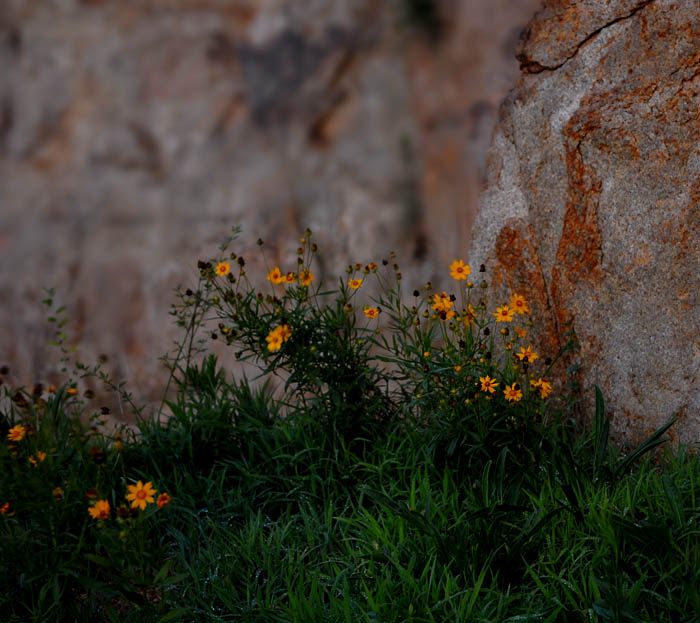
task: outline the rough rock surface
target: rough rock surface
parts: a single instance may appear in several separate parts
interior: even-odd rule
[[[116,379],[129,379],[138,401],[159,397],[164,379],[157,360],[177,334],[167,316],[175,284],[189,285],[196,277],[196,259],[211,256],[232,225],[243,225],[241,245],[250,262],[256,253],[255,239],[264,238],[269,262],[293,261],[296,237],[307,225],[315,230],[330,274],[351,261],[372,261],[393,249],[398,251],[407,282],[445,274],[445,265],[465,251],[497,107],[517,75],[516,38],[540,0],[435,0],[443,15],[443,34],[436,44],[400,25],[400,8],[407,2],[362,0],[3,0],[0,12],[0,200],[0,363],[10,363],[14,382],[56,381],[41,300],[44,287],[56,286],[59,300],[68,303],[69,333],[86,362],[107,353]]]
[[[700,4],[693,0],[604,1],[550,0],[531,22],[519,53],[523,72],[518,85],[504,104],[489,157],[487,185],[477,217],[470,252],[472,262],[486,262],[499,297],[515,289],[533,301],[537,320],[546,330],[539,335],[539,348],[552,355],[565,340],[565,323],[572,315],[581,345],[582,379],[586,396],[592,396],[592,384],[598,384],[605,395],[616,435],[637,439],[673,416],[680,418],[673,435],[682,442],[696,443],[700,432],[700,70]]]

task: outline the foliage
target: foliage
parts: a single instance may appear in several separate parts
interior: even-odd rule
[[[293,272],[271,265],[261,288],[247,274],[246,261],[228,250],[237,231],[216,257],[199,263],[200,280],[195,288],[180,291],[172,313],[184,336],[164,359],[172,374],[161,408],[150,415],[98,366],[73,365],[60,314],[53,314],[66,382],[61,387],[16,388],[4,382],[0,416],[0,608],[6,621],[409,621],[695,621],[700,617],[699,505],[700,459],[682,448],[675,454],[658,452],[669,423],[627,455],[609,443],[609,424],[599,388],[592,431],[582,435],[570,416],[576,404],[553,379],[564,353],[537,354],[528,338],[531,327],[528,302],[517,293],[491,310],[484,266],[472,283],[471,268],[458,259],[449,266],[456,295],[426,285],[407,298],[395,256],[378,263],[351,264],[338,284],[324,285],[314,274],[317,250],[309,230],[302,236]],[[87,376],[101,380],[138,414],[138,428],[110,427],[92,395],[77,389]],[[250,376],[233,377],[207,348],[212,338],[231,347],[232,360]]]

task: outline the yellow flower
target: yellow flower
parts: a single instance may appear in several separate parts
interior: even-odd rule
[[[432,308],[437,311],[442,320],[449,320],[456,314],[452,309],[454,304],[452,297],[447,295],[445,291],[440,294],[435,294],[432,298]]]
[[[522,328],[516,327],[515,330],[516,333],[519,338],[522,338],[526,336],[527,332],[526,330]]]
[[[460,365],[458,365],[454,367],[454,370],[459,373],[462,370],[462,366]]]
[[[480,377],[479,380],[481,384],[481,391],[487,391],[491,393],[495,393],[495,388],[499,383],[493,379],[488,376],[484,377]]]
[[[279,267],[275,267],[274,269],[269,272],[267,276],[267,280],[272,282],[273,284],[277,284],[282,283],[285,279],[280,270]]]
[[[286,277],[283,278],[283,282],[288,284],[290,283],[294,283],[297,279],[295,273],[291,271],[287,273]]]
[[[552,391],[552,386],[549,382],[544,379],[540,379],[539,388],[541,398],[545,399]]]
[[[57,502],[59,502],[63,499],[64,493],[64,492],[62,488],[57,486],[53,489],[52,494],[54,498]]]
[[[314,279],[314,276],[311,270],[305,269],[300,272],[299,277],[299,282],[304,286],[309,286]]]
[[[510,309],[508,305],[503,305],[502,307],[498,307],[496,312],[493,314],[496,318],[497,322],[511,322],[515,313],[514,311]]]
[[[465,265],[462,260],[455,260],[449,267],[450,271],[450,275],[456,280],[465,280],[470,273],[471,273],[471,269],[469,265]]]
[[[516,387],[516,382],[511,385],[506,385],[504,392],[505,397],[507,401],[511,402],[515,402],[520,401],[523,395],[519,387]]]
[[[88,509],[89,514],[95,519],[109,519],[110,507],[108,500],[97,500],[95,504]]]
[[[216,269],[216,274],[220,276],[224,276],[230,272],[230,264],[227,262],[222,261],[217,264]]]
[[[539,356],[538,354],[532,351],[530,345],[526,348],[528,349],[520,348],[521,353],[516,353],[516,356],[522,361],[526,363],[531,363],[535,361]]]
[[[26,427],[21,425],[17,425],[11,428],[10,428],[8,433],[7,438],[11,441],[17,442],[22,440],[26,433]]]
[[[75,395],[79,392],[78,391],[75,387],[69,387],[68,389],[67,387],[66,393],[70,395]]]
[[[476,318],[476,312],[471,304],[469,304],[466,313],[464,313],[463,318],[466,326],[470,326],[474,322]]]
[[[364,279],[350,279],[348,283],[348,286],[352,289],[356,290],[358,289],[362,286],[363,280]]]
[[[529,308],[523,296],[515,293],[510,296],[510,306],[516,314],[523,314],[521,315],[529,314],[530,312]]]
[[[365,315],[368,319],[373,319],[377,318],[381,310],[378,307],[364,306],[363,311]]]
[[[266,339],[268,343],[267,349],[271,352],[279,350],[284,342],[288,341],[291,336],[292,330],[287,324],[278,326],[270,332]]]
[[[167,493],[163,493],[158,496],[157,501],[157,505],[160,509],[161,508],[169,504],[171,500],[171,496]]]
[[[134,485],[128,485],[129,492],[126,496],[126,499],[131,501],[131,507],[143,510],[146,508],[147,503],[154,503],[154,496],[156,492],[150,481],[144,484],[140,480]]]

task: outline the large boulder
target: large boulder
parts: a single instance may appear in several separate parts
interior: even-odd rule
[[[565,341],[570,318],[582,348],[578,354],[585,397],[592,396],[592,385],[598,384],[605,395],[616,435],[633,440],[674,417],[680,420],[672,432],[680,442],[695,442],[700,432],[700,32],[700,4],[694,0],[655,0],[610,2],[606,0],[549,0],[528,26],[519,54],[522,71],[518,84],[503,106],[489,156],[488,178],[475,225],[470,253],[472,263],[486,262],[497,298],[515,290],[532,300],[541,349],[552,355]]]

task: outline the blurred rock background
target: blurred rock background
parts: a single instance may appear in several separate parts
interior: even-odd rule
[[[41,301],[46,287],[56,287],[58,300],[68,305],[70,343],[80,344],[80,359],[92,363],[103,353],[115,378],[128,380],[138,402],[159,399],[165,375],[158,358],[179,334],[168,316],[175,286],[196,284],[196,259],[215,256],[218,245],[234,224],[244,228],[236,248],[252,263],[258,255],[255,239],[265,239],[268,261],[291,264],[298,237],[306,226],[313,228],[329,279],[351,261],[376,261],[395,249],[408,287],[432,279],[447,282],[447,263],[466,254],[498,106],[519,75],[515,53],[520,33],[539,6],[537,0],[11,0],[2,0],[0,17],[0,362],[11,365],[13,383],[60,380]]]

